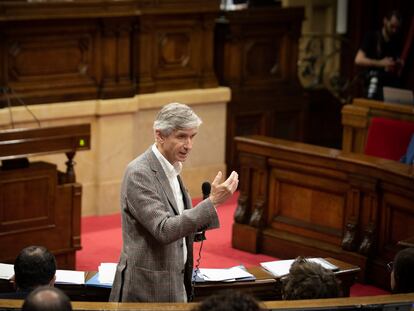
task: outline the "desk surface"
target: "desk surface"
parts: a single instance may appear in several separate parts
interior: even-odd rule
[[[195,295],[195,301],[200,301],[213,294],[228,289],[234,289],[248,293],[260,300],[281,300],[281,285],[280,278],[275,277],[259,266],[246,269],[256,277],[256,281],[243,281],[227,283],[220,282],[196,284],[194,289]],[[70,297],[72,301],[108,301],[111,288],[96,287],[94,286],[63,284],[56,284],[56,287],[60,288]],[[360,268],[351,264],[331,258],[325,258],[330,262],[339,267],[339,271],[334,272],[340,282],[344,296],[349,296],[350,287],[354,284],[357,277],[360,271]],[[5,280],[0,280],[0,292],[5,292],[13,290],[11,283]],[[86,272],[86,280],[90,279],[97,272]]]

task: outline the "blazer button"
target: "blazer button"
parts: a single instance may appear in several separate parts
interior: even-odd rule
[[[181,272],[183,275],[185,271],[185,269],[182,269]]]

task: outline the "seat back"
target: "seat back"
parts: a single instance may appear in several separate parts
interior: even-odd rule
[[[414,122],[405,121],[393,119],[389,119],[378,117],[371,118],[371,123],[368,132],[365,147],[365,154],[378,157],[399,161],[404,154],[406,153],[408,145],[414,132]]]

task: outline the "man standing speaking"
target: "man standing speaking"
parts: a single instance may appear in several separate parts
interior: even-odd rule
[[[188,157],[193,145],[193,141],[202,122],[200,118],[187,105],[176,103],[165,105],[158,114],[153,126],[156,143],[129,164],[124,175],[121,191],[121,206],[123,245],[109,301],[124,302],[186,302],[191,292],[191,281],[193,266],[193,246],[194,234],[199,231],[220,227],[216,207],[230,197],[238,187],[238,174],[234,171],[222,184],[222,173],[218,172],[212,183],[210,196],[193,208],[189,197],[179,175],[181,171],[182,164]]]

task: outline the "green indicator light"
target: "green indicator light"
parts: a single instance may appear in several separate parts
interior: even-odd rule
[[[85,147],[85,140],[84,139],[80,139],[79,142],[79,146],[83,147],[84,145]]]

